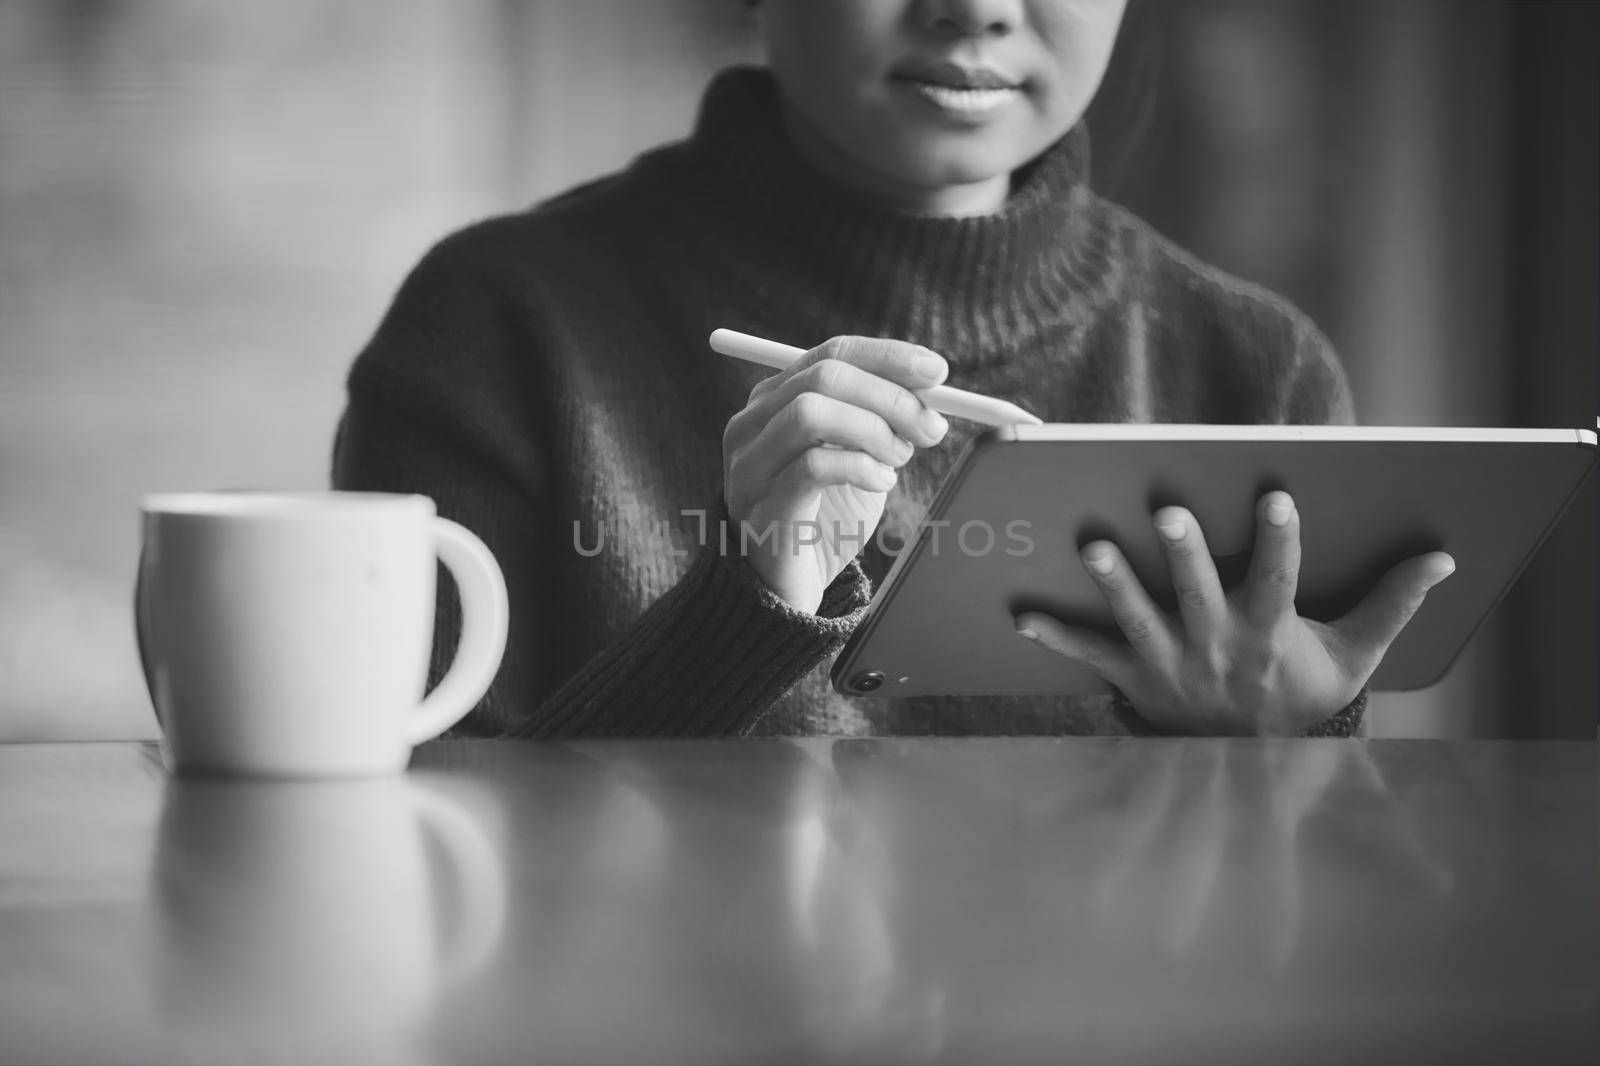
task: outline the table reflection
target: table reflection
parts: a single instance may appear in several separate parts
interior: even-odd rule
[[[471,814],[457,801],[407,779],[304,783],[179,779],[169,781],[163,799],[149,907],[151,977],[159,1011],[195,1054],[327,1060],[358,1052],[365,1061],[410,1061],[419,1051],[418,1037],[439,994],[488,967],[500,945],[506,914],[505,876],[497,852]]]
[[[1590,1062],[1598,1038],[1600,913],[1594,905],[1595,759],[1592,745],[1289,740],[913,739],[541,744],[452,742],[423,746],[407,778],[359,784],[285,785],[168,780],[153,752],[108,745],[0,753],[0,1057],[8,1061],[819,1062]]]
[[[875,739],[713,744],[602,743],[476,751],[474,772],[492,780],[516,827],[505,843],[516,899],[503,956],[515,968],[450,1001],[440,1020],[448,1047],[476,1046],[475,1061],[497,1061],[534,1048],[553,1061],[980,1061],[996,1047],[1024,1056],[1070,1047],[1086,1059],[1116,1053],[1132,1032],[1166,1048],[1220,1039],[1246,1053],[1318,1062],[1319,1047],[1392,1046],[1395,1001],[1439,1013],[1438,1046],[1539,1029],[1541,1015],[1570,1031],[1572,1004],[1556,996],[1513,1017],[1487,1006],[1503,1001],[1502,973],[1533,989],[1589,989],[1569,944],[1595,933],[1580,893],[1561,880],[1572,868],[1573,817],[1528,821],[1521,794],[1532,786],[1515,749],[1474,749],[1455,759],[1427,746],[1382,749],[1337,740],[1231,743],[1191,740],[988,742]],[[1535,913],[1511,904],[1532,890],[1549,904]],[[1520,853],[1546,857],[1551,869],[1507,861]]]
[[[1366,745],[1329,741],[1235,745],[1186,740],[1022,745],[840,740],[830,751],[855,837],[875,842],[853,853],[875,873],[838,868],[839,892],[852,880],[874,884],[876,894],[857,903],[883,913],[901,978],[934,989],[947,1008],[945,1053],[956,1059],[987,1046],[1044,1050],[1068,1040],[1085,1057],[1117,1051],[1108,1034],[1146,1033],[1160,1041],[1215,1040],[1224,1018],[1234,1047],[1316,1058],[1306,1040],[1350,1040],[1353,1025],[1374,1036],[1395,1023],[1394,1002],[1434,1011],[1448,1004],[1502,1002],[1497,968],[1544,989],[1592,983],[1563,945],[1594,934],[1577,888],[1551,889],[1535,871],[1505,864],[1520,849],[1559,855],[1506,825],[1521,801],[1506,762],[1480,759],[1440,764],[1398,789]],[[1482,1025],[1491,1037],[1509,1022],[1499,1011],[1452,1013],[1437,1040],[1460,1039],[1460,1026]],[[1541,915],[1504,906],[1533,886],[1563,904]],[[1570,842],[1571,826],[1553,819],[1544,833]],[[1569,1003],[1552,998],[1551,1016],[1568,1019]]]
[[[787,925],[800,992],[796,1013],[819,1050],[837,1056],[882,1061],[892,1052],[895,1062],[936,1057],[943,1050],[946,989],[936,970],[910,967],[902,940],[910,932],[890,909],[895,896],[906,889],[895,869],[893,848],[872,821],[861,819],[824,749],[809,748],[813,756],[797,776],[784,835]]]
[[[1237,749],[1215,745],[1185,755],[1178,745],[1157,753],[1146,786],[1128,800],[1116,842],[1108,848],[1088,889],[1089,915],[1098,928],[1122,936],[1143,934],[1173,957],[1197,951],[1203,936],[1259,945],[1261,959],[1278,973],[1290,968],[1306,920],[1304,868],[1314,842],[1303,839],[1308,820],[1337,806],[1371,808],[1362,814],[1370,848],[1392,866],[1398,880],[1444,900],[1454,884],[1454,874],[1418,836],[1406,804],[1400,803],[1364,744],[1317,744],[1276,745],[1242,758]],[[1236,814],[1251,796],[1260,798],[1260,818],[1245,820]],[[1092,795],[1078,795],[1073,802],[1093,801]]]
[[[516,831],[507,837],[507,865],[519,872],[504,957],[524,962],[519,971],[452,999],[442,1023],[451,1046],[476,1040],[480,1061],[499,1061],[535,1049],[548,1061],[815,1061],[817,1057],[902,1062],[908,1053],[938,1050],[942,993],[937,981],[903,967],[899,927],[885,909],[883,890],[892,883],[891,855],[854,816],[824,743],[729,744],[579,745],[500,751],[496,792],[516,814]]]

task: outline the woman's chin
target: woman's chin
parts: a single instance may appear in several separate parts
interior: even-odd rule
[[[897,175],[908,187],[934,191],[983,186],[1006,178],[1027,159],[1010,153],[943,150],[932,152],[908,161],[915,165],[902,164]]]
[[[890,151],[879,149],[886,169],[908,185],[929,189],[983,184],[1008,175],[1038,154],[1038,150],[1010,131],[994,129],[955,131],[943,130],[929,131],[912,138],[901,137],[896,144],[883,143]]]

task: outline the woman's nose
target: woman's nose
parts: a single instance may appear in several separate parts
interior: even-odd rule
[[[1026,0],[918,0],[917,20],[925,27],[946,36],[1002,36],[1015,30],[1024,16],[1023,9]]]

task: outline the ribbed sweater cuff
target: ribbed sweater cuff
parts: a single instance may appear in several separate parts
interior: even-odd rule
[[[512,733],[518,736],[721,736],[743,734],[767,708],[827,656],[837,651],[859,622],[871,597],[870,581],[854,559],[827,588],[816,615],[797,610],[769,589],[741,555],[723,553],[715,537],[697,553],[684,577],[648,609],[626,636],[596,657],[554,695],[542,711]]]
[[[1345,737],[1359,737],[1364,717],[1369,690],[1364,686],[1351,703],[1333,716],[1303,734],[1309,737],[1322,736]]]
[[[1369,690],[1364,686],[1349,705],[1301,735],[1305,737],[1360,737]],[[1161,731],[1147,721],[1120,690],[1113,689],[1115,713],[1134,735],[1163,735]]]

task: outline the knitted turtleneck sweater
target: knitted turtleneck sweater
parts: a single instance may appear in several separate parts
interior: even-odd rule
[[[333,463],[335,487],[424,493],[487,542],[506,575],[512,611],[506,658],[491,691],[463,727],[468,732],[533,736],[952,732],[1138,733],[1141,723],[1107,698],[855,699],[832,692],[826,670],[890,563],[873,543],[829,588],[816,615],[795,610],[770,592],[744,560],[719,548],[723,428],[766,371],[711,354],[705,339],[719,325],[809,348],[840,333],[898,338],[934,348],[950,362],[950,384],[1017,402],[1049,422],[1337,423],[1351,420],[1349,392],[1330,346],[1307,320],[1279,299],[1198,262],[1089,190],[1087,140],[1080,126],[1014,177],[1008,204],[990,217],[946,218],[894,214],[828,182],[800,158],[785,136],[771,76],[746,67],[721,73],[707,90],[693,136],[524,213],[479,223],[440,242],[412,272],[352,370]],[[955,419],[946,440],[912,459],[889,497],[884,520],[912,529],[974,427]],[[433,677],[451,657],[460,622],[452,590],[442,582]],[[1333,721],[1340,733],[1352,727],[1360,708]]]

